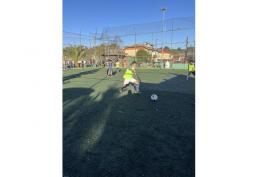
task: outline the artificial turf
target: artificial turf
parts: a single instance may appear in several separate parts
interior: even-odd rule
[[[130,88],[121,94],[118,90],[123,81],[122,77],[124,70],[111,77],[105,75],[106,72],[104,68],[90,68],[88,69],[74,70],[64,71],[63,78],[63,170],[64,176],[75,177],[136,177],[140,176],[155,177],[193,177],[195,173],[195,82],[193,78],[186,80],[185,71],[181,70],[137,69],[142,81],[140,88],[142,93],[139,95],[133,95]],[[149,96],[153,93],[157,94],[159,98],[157,102],[152,102]]]

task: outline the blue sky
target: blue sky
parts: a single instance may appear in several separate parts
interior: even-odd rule
[[[125,25],[143,23],[157,21],[161,20],[162,16],[160,9],[162,7],[167,7],[168,9],[166,14],[166,18],[187,17],[195,15],[195,0],[63,0],[63,31],[69,31],[79,33],[80,29],[85,34],[92,33],[96,31],[101,32],[104,27],[109,27]]]

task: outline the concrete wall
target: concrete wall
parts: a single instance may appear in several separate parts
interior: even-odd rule
[[[187,70],[188,66],[188,64],[184,64],[177,63],[173,64],[172,65],[172,69],[183,69]]]
[[[137,50],[131,49],[128,49],[124,50],[124,51],[127,56],[130,56],[135,57],[136,53],[138,50],[136,49]]]

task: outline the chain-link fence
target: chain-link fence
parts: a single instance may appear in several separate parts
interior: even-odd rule
[[[189,60],[195,60],[195,17],[185,17],[183,18],[176,18],[160,21],[148,23],[136,24],[104,28],[101,33],[94,33],[86,34],[70,32],[64,30],[63,35],[63,42],[64,50],[63,54],[64,62],[75,67],[96,66],[104,65],[106,61],[110,60],[114,62],[120,61],[120,67],[127,67],[130,62],[135,61],[142,67],[148,67],[171,68],[173,64],[177,63],[182,64],[186,63]]]

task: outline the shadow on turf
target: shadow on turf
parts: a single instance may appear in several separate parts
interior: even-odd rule
[[[112,73],[114,77],[117,73],[118,75],[121,71],[121,68],[120,70],[116,69],[112,71],[114,72]]]
[[[98,69],[88,70],[90,71],[85,71],[78,73],[63,77],[63,82],[68,80],[80,77],[84,75],[91,74],[95,73],[101,69],[102,68],[96,68]]]
[[[169,90],[173,92],[184,93],[191,94],[195,94],[195,79],[191,77],[190,76],[188,80],[186,80],[186,76],[182,74],[173,74],[175,77],[169,79],[165,79],[160,83],[156,84],[150,83],[146,83],[142,82],[140,87],[141,87],[142,90],[155,90],[164,91]]]
[[[128,177],[148,176],[149,177],[193,177],[194,175],[194,113],[194,95],[161,91],[155,91],[159,96],[158,102],[154,103],[148,99],[153,90],[145,89],[141,95],[131,95],[120,97],[118,91],[114,89],[109,89],[102,95],[93,95],[94,89],[76,88],[68,88],[63,90],[64,111],[63,118],[63,167],[64,175],[71,177],[111,177],[115,176]],[[154,85],[142,83],[146,87],[156,87]],[[178,78],[173,78],[164,82],[170,82]]]

